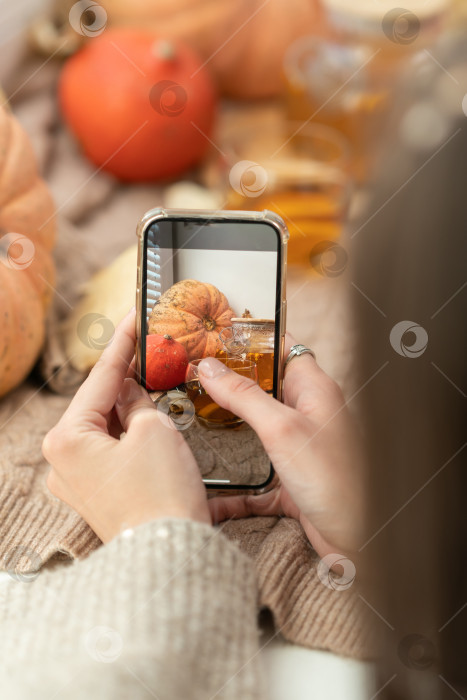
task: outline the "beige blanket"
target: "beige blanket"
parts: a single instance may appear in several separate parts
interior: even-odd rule
[[[57,360],[61,350],[55,331],[56,323],[67,316],[79,297],[81,286],[89,277],[135,241],[135,224],[147,209],[164,203],[164,190],[155,186],[122,186],[104,173],[96,171],[82,156],[77,145],[60,122],[55,93],[59,65],[24,54],[21,43],[5,49],[9,57],[8,74],[0,76],[15,112],[31,136],[42,170],[56,200],[58,215],[58,239],[55,253],[58,277],[47,346],[40,367],[22,386],[0,401],[0,568],[20,571],[39,567],[52,559],[85,556],[100,544],[98,538],[78,515],[48,492],[44,479],[48,468],[41,454],[41,442],[46,431],[53,426],[68,405],[69,397],[52,392],[46,385],[46,379],[54,388],[73,387],[80,378]],[[312,624],[319,598],[313,592],[316,588],[316,555],[308,544],[299,525],[287,519],[257,518],[231,522],[225,528],[226,534],[237,541],[255,559],[261,590],[261,603],[271,607],[280,626],[289,620],[283,631],[288,638],[309,646],[316,645],[316,628]],[[349,363],[352,352],[349,314],[341,290],[347,283],[343,277],[331,279],[295,272],[288,277],[288,327],[298,340],[313,347],[322,367],[330,373],[349,391]],[[337,641],[331,632],[328,641],[318,643],[339,652],[356,656],[367,656],[372,648],[366,633],[354,634],[363,624],[361,602],[353,589],[338,594],[340,607],[344,606],[339,625],[348,625],[349,634],[340,634]],[[261,119],[270,106],[226,106],[221,117],[218,139],[234,119]],[[303,574],[291,582],[290,577],[292,555]]]

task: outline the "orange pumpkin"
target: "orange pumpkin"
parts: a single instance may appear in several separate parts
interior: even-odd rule
[[[89,158],[99,168],[111,173],[123,181],[148,181],[172,178],[195,166],[210,148],[209,139],[213,130],[216,108],[216,95],[211,76],[193,50],[182,42],[161,40],[153,31],[109,28],[99,36],[95,37],[65,63],[59,85],[59,98],[64,117]]]
[[[153,308],[148,324],[148,330],[149,334],[169,335],[185,347],[189,360],[215,355],[217,350],[221,349],[222,345],[218,337],[221,330],[230,325],[230,319],[236,314],[230,307],[227,299],[214,285],[193,280],[184,280],[175,284],[163,294]]]
[[[323,31],[324,19],[319,0],[235,0],[159,0],[155,2],[148,0],[101,0],[111,24],[152,28],[162,37],[184,40],[196,50],[212,71],[223,93],[235,97],[248,98],[267,97],[279,94],[282,87],[282,64],[286,50],[294,40],[304,35]]]
[[[44,340],[45,327],[44,323],[46,310],[51,298],[55,276],[54,266],[51,255],[55,234],[54,204],[45,183],[39,176],[35,157],[29,140],[19,123],[9,111],[0,106],[0,397],[19,384],[29,372],[36,361]]]

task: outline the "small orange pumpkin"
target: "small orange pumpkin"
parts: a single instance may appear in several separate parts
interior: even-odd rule
[[[102,35],[95,37],[65,63],[59,83],[59,96],[62,112],[68,125],[82,146],[85,153],[94,164],[124,181],[136,182],[171,179],[199,163],[210,148],[209,142],[214,125],[217,101],[216,92],[210,75],[195,52],[183,42],[162,40],[152,31],[125,28],[113,29],[108,28]]]
[[[45,330],[45,313],[52,295],[55,273],[51,252],[55,236],[54,204],[45,183],[39,176],[36,161],[30,141],[17,120],[7,109],[0,106],[0,397],[24,380],[34,364],[43,345]]]
[[[221,330],[230,325],[230,319],[236,314],[230,307],[227,299],[214,285],[193,280],[183,280],[170,287],[160,298],[153,308],[148,324],[148,330],[149,334],[169,335],[185,347],[189,360],[215,355],[217,350],[221,349],[222,345],[218,337]]]

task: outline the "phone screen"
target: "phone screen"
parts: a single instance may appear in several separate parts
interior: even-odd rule
[[[275,227],[265,222],[174,219],[160,219],[145,228],[142,280],[141,363],[142,383],[150,393],[158,408],[183,435],[192,450],[206,485],[215,488],[256,488],[264,486],[272,479],[273,471],[268,457],[255,431],[240,417],[218,405],[205,391],[199,379],[198,368],[200,360],[208,356],[215,357],[235,372],[256,382],[266,392],[277,398],[280,337],[281,282],[281,253],[280,234]]]

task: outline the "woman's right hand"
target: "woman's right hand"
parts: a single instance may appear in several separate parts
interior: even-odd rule
[[[286,368],[284,383],[284,405],[264,392],[251,380],[240,376],[213,358],[207,358],[199,365],[200,379],[205,389],[216,402],[242,418],[256,431],[282,483],[265,494],[213,498],[208,502],[214,522],[253,515],[286,515],[300,521],[312,545],[321,557],[331,553],[351,553],[356,551],[363,526],[363,475],[360,437],[337,384],[320,369],[311,355],[305,354],[292,360]],[[285,354],[295,342],[288,334]]]

